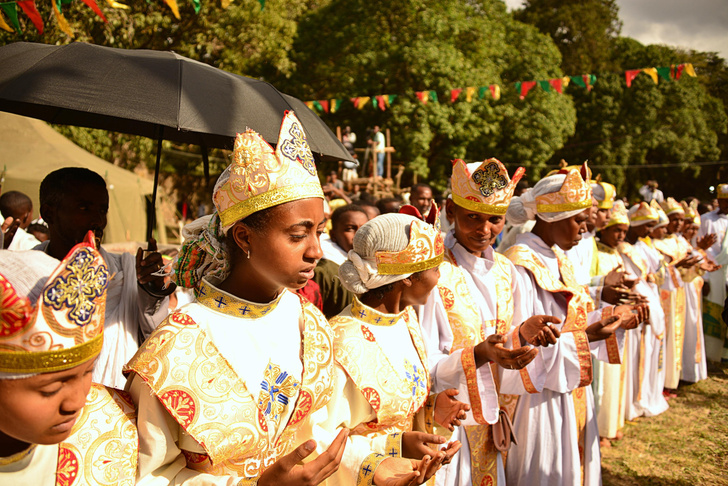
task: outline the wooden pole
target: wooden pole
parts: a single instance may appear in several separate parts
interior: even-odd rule
[[[387,151],[386,154],[386,177],[387,179],[391,179],[391,152]],[[386,130],[386,142],[385,147],[391,147],[390,133],[390,129],[388,127]]]

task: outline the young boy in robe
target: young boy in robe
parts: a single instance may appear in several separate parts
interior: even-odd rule
[[[36,251],[14,252],[0,251],[0,330],[0,483],[15,486],[94,485],[118,485],[131,486],[135,483],[138,448],[135,411],[130,398],[122,392],[91,383],[91,374],[103,340],[104,311],[109,272],[91,237],[87,241],[75,246],[62,262]]]

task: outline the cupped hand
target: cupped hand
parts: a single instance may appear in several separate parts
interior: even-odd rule
[[[562,321],[554,316],[544,315],[537,315],[529,318],[520,326],[519,333],[521,340],[521,344],[530,344],[534,346],[541,346],[546,347],[551,344],[556,344],[557,340],[560,336],[560,331],[554,326],[549,324],[557,324]]]
[[[447,443],[447,439],[442,436],[419,431],[407,431],[402,434],[402,456],[411,459],[419,460],[426,456],[434,457],[437,453],[437,449],[430,447],[431,444],[436,446]]]
[[[434,413],[434,419],[437,424],[453,432],[455,426],[461,425],[460,421],[465,419],[466,412],[470,410],[470,405],[460,401],[455,398],[458,393],[458,389],[452,388],[444,391],[438,394],[435,400]]]
[[[142,248],[138,248],[136,256],[136,264],[137,280],[140,286],[151,282],[154,287],[159,290],[163,288],[164,284],[164,277],[153,275],[153,273],[159,271],[163,266],[163,262],[162,255],[157,250],[157,244],[154,238],[150,238],[148,242],[148,250],[143,250]],[[146,257],[142,258],[144,252],[148,253]]]
[[[434,475],[441,466],[445,456],[445,452],[438,452],[434,457],[426,456],[418,461],[410,459],[400,458],[387,458],[381,462],[375,471],[373,483],[378,486],[412,486],[422,484]]]
[[[486,340],[478,344],[474,349],[476,361],[476,366],[480,366],[485,363],[491,361],[506,369],[521,369],[530,363],[536,357],[539,352],[537,348],[529,346],[525,346],[514,349],[508,349],[503,345],[507,340],[505,335],[494,334],[487,337]]]
[[[280,458],[263,473],[257,482],[259,486],[274,486],[285,484],[304,486],[311,486],[318,485],[332,475],[338,469],[344,450],[349,430],[342,429],[326,451],[310,462],[304,464],[300,463],[315,450],[316,444],[314,440],[309,440],[302,444],[290,453]]]
[[[587,327],[586,332],[589,341],[592,342],[598,341],[606,339],[610,336],[620,327],[621,321],[621,317],[618,315],[613,315],[594,323]]]
[[[704,236],[696,239],[696,244],[699,249],[706,250],[712,246],[717,242],[718,238],[715,233],[704,235]]]

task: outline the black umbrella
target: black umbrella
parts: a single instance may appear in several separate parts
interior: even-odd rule
[[[0,47],[0,110],[40,119],[52,123],[102,129],[149,137],[159,141],[153,200],[156,196],[162,140],[201,145],[207,173],[206,148],[232,149],[235,134],[249,128],[253,129],[272,145],[276,144],[282,118],[285,110],[293,110],[303,125],[310,148],[319,161],[351,160],[350,154],[322,120],[300,100],[280,92],[269,83],[229,73],[171,52],[118,49],[77,42],[62,46],[20,42]]]

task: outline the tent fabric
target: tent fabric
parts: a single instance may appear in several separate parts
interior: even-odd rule
[[[1,191],[17,190],[24,193],[32,199],[34,208],[34,217],[38,217],[40,207],[39,200],[39,184],[48,173],[63,167],[85,167],[99,174],[106,180],[109,193],[109,205],[108,222],[104,234],[104,243],[110,243],[145,240],[147,220],[145,195],[152,195],[153,182],[101,159],[76,145],[42,121],[7,113],[0,112],[0,172],[5,169],[5,178]],[[164,229],[162,216],[157,213],[158,229]],[[161,243],[166,243],[165,231],[159,231]]]

